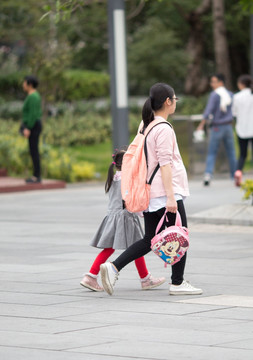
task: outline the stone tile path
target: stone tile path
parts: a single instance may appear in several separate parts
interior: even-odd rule
[[[203,296],[168,296],[168,283],[170,279],[170,268],[164,268],[162,262],[151,253],[146,256],[148,267],[154,276],[167,276],[167,282],[157,289],[141,292],[137,271],[132,263],[121,272],[113,297],[103,293],[94,293],[78,285],[83,273],[87,271],[98,251],[89,246],[89,241],[106,212],[106,200],[102,186],[91,185],[58,190],[5,194],[0,195],[0,360],[108,360],[115,359],[124,360],[143,359],[147,360],[190,359],[199,360],[220,359],[224,360],[253,359],[253,228],[248,226],[236,226],[190,223],[191,243],[186,269],[185,278],[205,290]],[[186,203],[189,216],[210,206],[217,207],[220,203],[231,204],[240,201],[241,193],[225,181],[217,183],[212,192],[203,190],[200,183],[191,183],[192,195]],[[229,190],[224,193],[224,186]]]

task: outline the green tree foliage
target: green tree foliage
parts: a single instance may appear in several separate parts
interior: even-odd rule
[[[63,72],[69,68],[101,71],[108,72],[107,4],[106,0],[42,0],[38,2],[31,0],[22,1],[10,0],[0,2],[0,21],[1,43],[11,48],[13,53],[18,56],[17,69],[36,73],[40,78],[44,101],[53,101],[61,86],[58,80]],[[190,35],[192,30],[190,21],[193,13],[201,4],[203,0],[159,0],[142,1],[138,0],[126,0],[127,37],[130,95],[147,93],[148,88],[153,82],[160,81],[171,82],[176,89],[181,92],[184,88],[184,83],[187,76],[187,64],[192,61],[188,48]],[[252,0],[225,0],[225,16],[234,88],[236,84],[236,79],[240,74],[249,72],[249,17]],[[202,15],[204,48],[202,56],[201,71],[205,77],[216,71],[213,45],[212,16],[211,11]],[[6,75],[6,61],[0,57],[0,71]],[[13,96],[18,92],[13,91]],[[10,64],[9,57],[7,64]]]
[[[249,63],[250,61],[249,57],[250,35],[250,15],[248,10],[243,10],[240,4],[238,1],[232,0],[225,0],[225,6],[226,12],[225,17],[227,29],[228,41],[229,47],[229,51],[231,63],[233,82],[234,86],[236,84],[236,80],[238,76],[244,73],[249,73],[249,69],[250,67]]]
[[[173,83],[176,88],[182,91],[182,85],[184,81],[184,77],[186,72],[187,57],[183,48],[182,42],[173,30],[167,28],[165,24],[161,20],[156,17],[152,17],[141,27],[133,34],[132,40],[129,46],[129,53],[128,57],[129,61],[129,71],[130,87],[132,92],[142,94],[147,93],[148,88],[154,83],[158,81],[164,82]]]
[[[44,12],[42,7],[47,1],[37,2],[33,0],[27,0],[24,2],[20,2],[13,0],[9,0],[0,2],[0,25],[2,43],[6,45],[14,53],[19,57],[19,66],[18,70],[21,69],[23,73],[33,73],[38,76],[40,83],[40,90],[44,104],[50,101],[54,101],[59,87],[58,80],[61,76],[62,72],[70,65],[71,56],[71,52],[65,36],[59,33],[53,17],[49,18],[44,21],[39,21]],[[21,89],[22,81],[18,84]],[[19,92],[16,88],[14,93]]]
[[[108,46],[107,23],[107,9],[105,3],[97,3],[96,1],[87,6],[80,8],[66,21],[59,24],[59,32],[66,34],[69,43],[71,43],[72,57],[72,68],[87,69],[99,71],[107,71],[108,67]]]
[[[250,11],[253,15],[253,4],[252,0],[240,0],[240,2],[239,0],[240,4],[245,11]]]

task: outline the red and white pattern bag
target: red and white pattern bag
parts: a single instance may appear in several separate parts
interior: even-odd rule
[[[177,212],[175,225],[165,228],[162,232],[158,233],[164,222],[166,215],[166,211],[164,215],[161,219],[157,226],[156,230],[156,234],[151,241],[151,248],[154,253],[158,256],[167,264],[173,265],[180,261],[189,247],[189,236],[188,229],[182,226],[181,219],[179,212]]]

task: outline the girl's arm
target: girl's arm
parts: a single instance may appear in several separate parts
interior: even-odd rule
[[[168,212],[175,213],[177,212],[177,203],[175,199],[172,183],[172,172],[170,164],[166,164],[166,165],[160,167],[161,171],[162,179],[163,183],[166,193],[167,199],[166,208]]]

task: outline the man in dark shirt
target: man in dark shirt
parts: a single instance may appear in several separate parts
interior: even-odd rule
[[[210,84],[213,90],[210,95],[206,108],[203,115],[203,119],[198,128],[198,130],[203,130],[205,124],[211,117],[211,121],[210,125],[211,129],[210,139],[206,163],[206,168],[204,178],[204,185],[206,186],[210,184],[211,178],[215,165],[217,152],[221,141],[223,141],[229,162],[231,178],[233,179],[236,168],[236,159],[232,123],[233,119],[232,110],[232,100],[233,94],[225,88],[225,77],[221,74],[212,75]]]
[[[26,76],[23,83],[23,89],[28,95],[24,101],[23,110],[23,134],[27,139],[28,137],[30,153],[32,159],[33,165],[33,176],[25,180],[28,183],[37,183],[41,182],[40,156],[39,153],[39,138],[42,128],[40,119],[42,114],[41,105],[41,99],[40,95],[37,90],[38,82],[37,78],[33,76]]]

